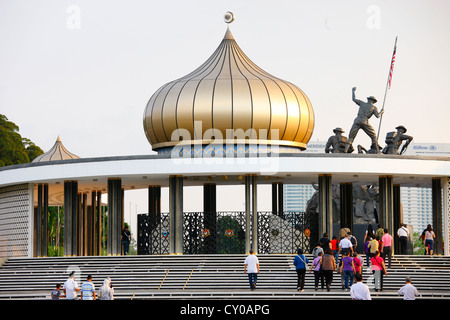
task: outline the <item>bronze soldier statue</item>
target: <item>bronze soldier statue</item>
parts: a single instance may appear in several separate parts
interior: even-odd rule
[[[388,132],[386,136],[386,146],[381,153],[385,154],[403,154],[406,150],[408,146],[413,139],[413,137],[405,134],[407,130],[403,125],[401,125],[397,127],[396,126],[397,132]],[[407,141],[403,144],[402,146],[403,141]],[[400,152],[397,151],[400,149]]]
[[[358,113],[350,130],[348,139],[345,146],[345,152],[347,152],[352,144],[359,130],[361,129],[372,139],[371,152],[369,153],[379,153],[379,147],[375,130],[373,128],[368,122],[369,118],[373,115],[378,118],[384,113],[384,110],[378,111],[377,107],[373,104],[377,102],[377,100],[375,97],[371,96],[367,98],[367,102],[364,102],[355,98],[356,86],[352,90],[352,99],[359,107]]]
[[[328,153],[344,153],[345,151],[345,144],[347,140],[347,137],[343,136],[344,131],[343,129],[338,127],[339,128],[332,129],[335,134],[334,136],[329,137],[325,147],[325,152]],[[352,146],[348,149],[347,153],[349,153],[353,152],[353,148]]]

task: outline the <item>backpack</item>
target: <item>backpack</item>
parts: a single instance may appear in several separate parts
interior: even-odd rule
[[[355,237],[352,235],[349,236],[350,239],[349,239],[354,247],[355,245],[356,247],[357,243],[356,237]]]
[[[318,253],[322,251],[323,253],[323,249],[320,247],[315,247],[312,252],[312,253],[315,258],[318,254]]]

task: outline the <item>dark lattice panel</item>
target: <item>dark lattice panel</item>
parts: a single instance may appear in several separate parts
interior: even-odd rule
[[[246,217],[245,212],[184,212],[183,217],[183,254],[245,254],[246,224]],[[299,248],[310,253],[319,238],[317,215],[308,215],[302,212],[285,212],[281,217],[268,212],[258,212],[258,253],[265,254],[296,253]],[[163,213],[151,218],[146,214],[138,216],[138,254],[169,254],[169,232],[170,222],[168,213]]]
[[[138,240],[137,249],[139,255],[158,254],[169,254],[169,232],[170,222],[168,213],[162,213],[150,218],[148,214],[142,214],[138,215]]]
[[[139,214],[137,218],[138,227],[137,246],[137,251],[138,255],[146,255],[150,254],[150,226],[149,221],[148,214]]]
[[[265,254],[283,254],[296,253],[298,249],[303,249],[304,252],[310,252],[314,245],[318,230],[317,217],[300,212],[284,212],[282,217],[275,215],[270,212],[258,212],[258,253]]]
[[[191,212],[184,214],[184,253],[189,254],[202,254],[209,253],[213,254],[217,253],[220,254],[245,253],[245,212]]]

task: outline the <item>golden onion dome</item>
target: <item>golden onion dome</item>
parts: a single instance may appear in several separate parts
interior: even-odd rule
[[[303,91],[291,83],[277,78],[261,69],[247,57],[237,44],[228,27],[224,37],[218,47],[208,60],[190,74],[166,84],[159,88],[149,100],[144,113],[144,130],[153,150],[171,149],[182,141],[183,145],[207,145],[219,139],[225,144],[267,145],[285,147],[304,150],[313,133],[314,123],[314,112],[309,99]]]

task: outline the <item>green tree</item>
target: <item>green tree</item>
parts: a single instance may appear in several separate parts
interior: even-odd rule
[[[48,231],[49,235],[48,252],[48,256],[62,256],[63,254],[64,224],[64,207],[57,207],[53,206],[49,207],[48,216]]]
[[[416,255],[424,255],[425,253],[425,248],[423,244],[423,242],[420,237],[421,236],[421,232],[414,232],[413,235],[413,254]]]
[[[34,160],[35,158],[44,153],[42,149],[38,146],[36,145],[30,140],[26,138],[23,138],[22,140],[29,158],[30,162]]]
[[[14,123],[8,120],[8,118],[4,115],[0,114],[0,167],[17,164],[28,163],[38,156],[44,153],[42,149],[37,146],[30,140],[22,137],[19,133],[19,127]]]

